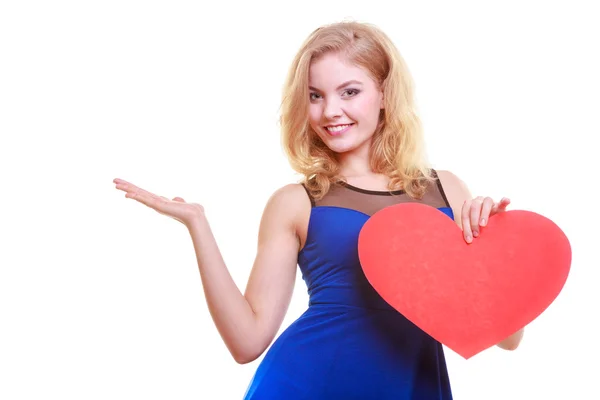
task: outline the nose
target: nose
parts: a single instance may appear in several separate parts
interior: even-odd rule
[[[338,99],[334,97],[331,97],[326,100],[323,113],[326,118],[329,119],[334,119],[340,117],[343,113]]]

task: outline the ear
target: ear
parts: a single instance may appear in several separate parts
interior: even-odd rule
[[[380,104],[380,109],[384,109],[385,107],[385,95],[384,86],[380,84],[378,90],[379,88]]]

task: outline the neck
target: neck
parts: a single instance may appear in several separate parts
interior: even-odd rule
[[[350,184],[367,189],[378,190],[387,190],[387,186],[389,182],[389,178],[383,174],[376,173],[371,169],[369,153],[369,146],[363,146],[352,151],[344,153],[338,153],[337,158],[340,165],[340,173]]]
[[[340,171],[341,175],[347,178],[354,177],[362,177],[375,174],[370,167],[369,146],[362,146],[352,151],[337,154],[337,158],[340,165]]]

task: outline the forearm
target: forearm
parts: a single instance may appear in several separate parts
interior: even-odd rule
[[[256,357],[256,343],[260,342],[257,338],[259,330],[257,317],[251,306],[236,284],[226,266],[206,217],[202,216],[195,219],[195,222],[188,227],[192,239],[204,291],[208,307],[214,322],[221,336],[232,355],[237,362],[247,362]]]

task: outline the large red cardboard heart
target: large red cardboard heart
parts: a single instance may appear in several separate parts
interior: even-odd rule
[[[470,245],[464,239],[462,231],[453,220],[439,210],[419,203],[405,203],[388,207],[374,214],[363,227],[360,234],[358,248],[361,265],[367,278],[376,291],[393,307],[429,335],[466,359],[498,343],[524,327],[544,312],[560,293],[566,281],[571,266],[571,249],[569,241],[561,229],[549,219],[530,211],[512,210],[494,215]]]

